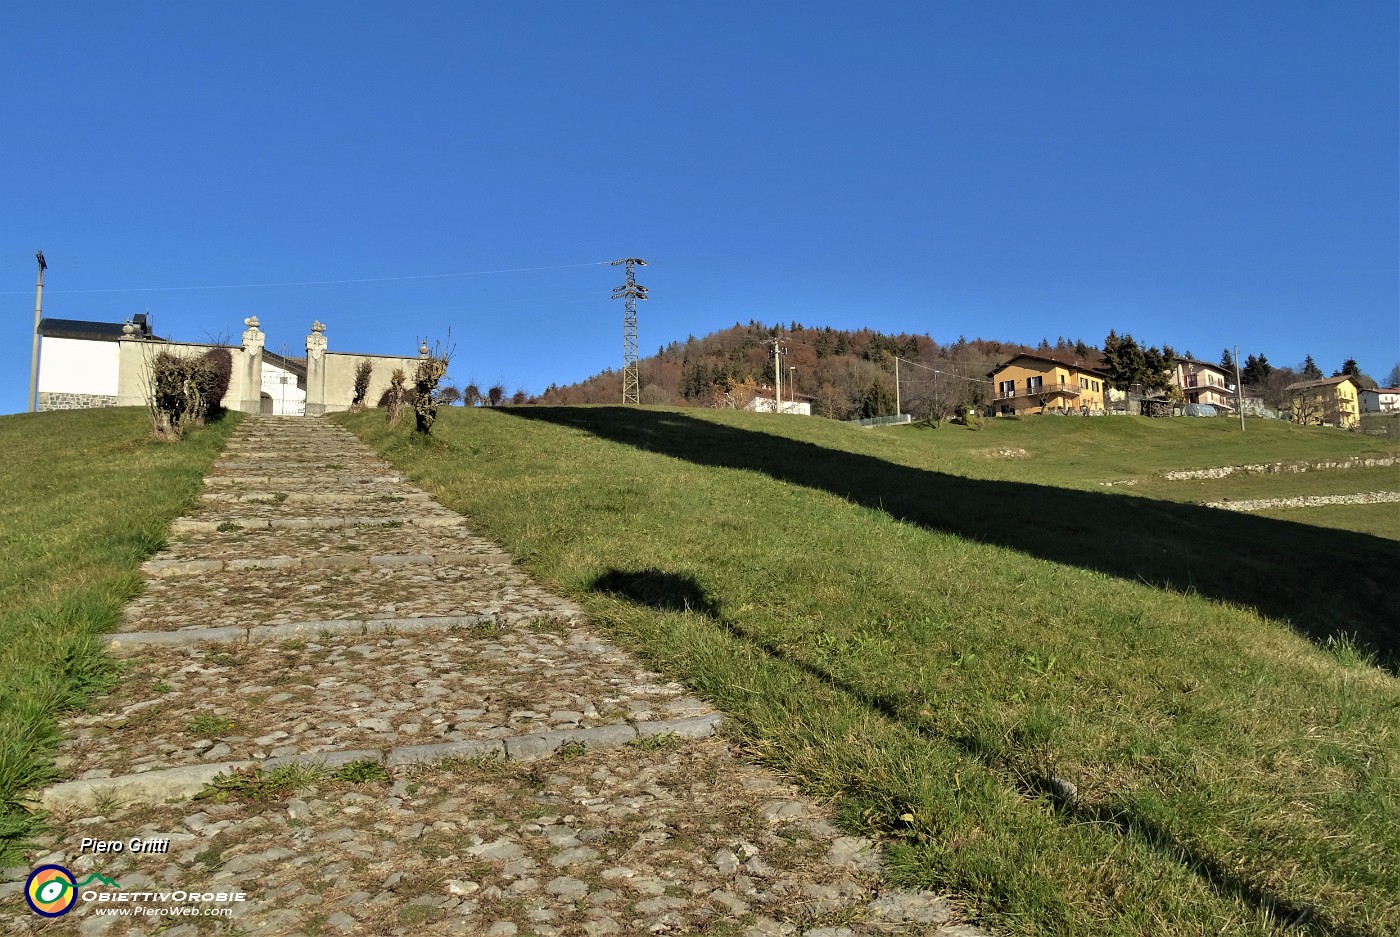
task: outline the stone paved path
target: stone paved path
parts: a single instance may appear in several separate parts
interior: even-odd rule
[[[26,867],[0,871],[0,931],[55,934],[293,934],[628,935],[661,934],[767,935],[980,934],[945,896],[883,889],[874,845],[836,830],[827,812],[777,775],[754,765],[715,733],[721,717],[706,702],[643,667],[590,628],[581,608],[533,583],[498,547],[471,534],[461,519],[412,486],[348,432],[317,418],[246,419],[209,477],[201,509],[174,524],[169,548],[146,564],[147,591],[130,605],[110,648],[130,661],[129,675],[93,712],[68,718],[59,766],[69,777],[42,794],[53,826]],[[119,885],[90,884],[72,912],[49,923],[29,912],[20,893],[31,868],[61,863],[80,881],[98,872]],[[195,909],[228,909],[228,916],[172,914],[174,892],[247,894],[245,901],[196,900]],[[169,843],[165,851],[135,853],[131,839]],[[122,852],[99,852],[83,839],[124,843]],[[142,912],[123,916],[97,913],[118,907]]]

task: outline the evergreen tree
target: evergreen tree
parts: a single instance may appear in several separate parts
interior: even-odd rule
[[[1089,353],[1090,349],[1082,339],[1077,339],[1074,345],[1075,354],[1081,358],[1086,357]]]
[[[1037,351],[1043,352],[1047,352],[1051,350],[1051,347],[1048,338],[1043,337],[1037,345]]]
[[[1315,363],[1311,355],[1307,355],[1302,366],[1301,373],[1303,380],[1318,380],[1323,379],[1324,375],[1319,367]]]
[[[1153,345],[1143,351],[1143,370],[1138,383],[1142,384],[1147,391],[1159,393],[1164,391],[1171,385],[1171,373],[1174,356],[1168,356],[1165,351],[1160,351]]]
[[[1112,330],[1105,340],[1103,370],[1107,373],[1109,386],[1123,391],[1134,384],[1148,384],[1148,366],[1146,352],[1128,332],[1120,338]],[[1161,353],[1153,350],[1159,360]]]
[[[883,382],[877,380],[871,383],[866,391],[862,401],[860,413],[862,418],[868,418],[893,415],[895,406],[893,396]]]
[[[1229,374],[1233,374],[1235,367],[1235,360],[1231,350],[1228,347],[1224,349],[1220,362],[1220,369]]]
[[[1265,382],[1273,370],[1272,366],[1268,362],[1266,356],[1262,355],[1257,356],[1249,355],[1246,360],[1245,366],[1241,379],[1246,386],[1257,386]]]
[[[1335,372],[1333,376],[1347,376],[1358,377],[1361,373],[1358,363],[1354,358],[1348,358],[1343,364],[1339,371]]]

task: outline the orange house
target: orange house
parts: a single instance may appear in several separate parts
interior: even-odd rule
[[[992,403],[997,415],[1015,415],[1053,411],[1090,413],[1103,411],[1107,384],[1105,373],[1079,364],[1071,364],[1041,355],[1026,353],[1015,356],[988,374],[994,385]]]

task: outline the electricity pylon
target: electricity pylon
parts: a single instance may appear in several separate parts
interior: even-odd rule
[[[634,266],[646,266],[646,262],[639,258],[627,258],[613,261],[611,266],[625,265],[626,282],[615,289],[611,298],[621,298],[625,300],[624,330],[624,363],[622,375],[622,404],[639,404],[638,347],[636,301],[647,299],[647,288],[635,282]]]

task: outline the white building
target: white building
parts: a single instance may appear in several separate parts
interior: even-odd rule
[[[755,412],[779,413],[811,416],[811,404],[809,400],[790,400],[786,399],[777,404],[771,390],[757,394],[743,409]]]
[[[1376,412],[1380,413],[1400,411],[1400,388],[1376,388],[1372,389],[1360,389],[1358,394],[1362,413]]]
[[[306,340],[306,358],[292,358],[265,351],[265,337],[255,316],[246,320],[241,346],[175,342],[154,334],[148,316],[139,314],[125,324],[50,318],[41,319],[37,410],[147,405],[150,358],[160,350],[186,356],[200,356],[224,346],[233,360],[229,386],[221,405],[226,409],[273,415],[318,415],[350,408],[355,372],[363,361],[371,363],[371,378],[366,403],[372,407],[387,388],[393,371],[401,368],[410,379],[421,360],[429,356],[424,344],[416,357],[328,352],[324,325],[316,322]]]

